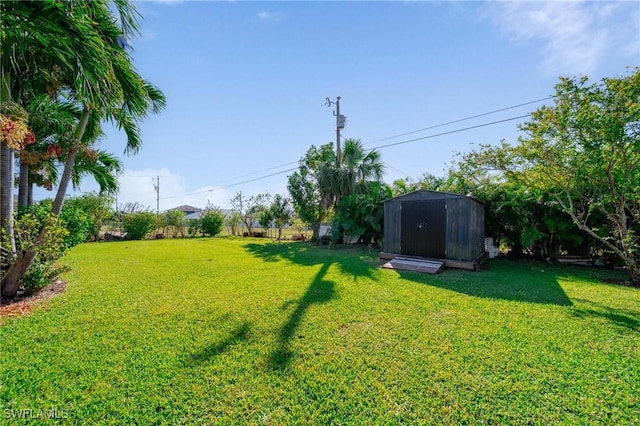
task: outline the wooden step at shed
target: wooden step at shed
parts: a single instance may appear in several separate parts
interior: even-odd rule
[[[403,257],[396,257],[382,265],[383,268],[398,270],[413,271],[432,274],[436,274],[442,271],[445,265],[445,263],[441,261],[428,260]]]

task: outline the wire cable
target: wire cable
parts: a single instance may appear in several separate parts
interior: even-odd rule
[[[528,117],[531,115],[529,114],[518,116],[505,119],[468,127],[430,135],[418,138],[387,144],[372,148],[369,150],[376,150],[389,147],[413,142],[437,137],[470,130],[474,129],[516,120]]]
[[[429,130],[436,128],[469,120],[505,111],[532,104],[537,103],[555,98],[557,96],[550,96],[548,97],[539,99],[532,101],[527,102],[516,105],[495,110],[484,113],[471,116],[439,124],[416,130],[400,134],[379,139],[368,142],[365,145],[383,141],[420,132],[422,131]]]
[[[252,182],[270,177],[297,170],[297,166],[296,168],[292,168],[267,175],[258,177],[240,182],[230,184],[221,186],[217,186],[211,189],[182,194],[163,197],[160,197],[161,201],[163,199],[183,197],[186,196],[199,194],[201,193],[212,192],[223,189]]]
[[[555,95],[539,99],[466,117],[412,131],[399,134],[371,141],[364,144],[366,145],[420,132],[485,116],[552,99],[556,97]],[[530,116],[530,113],[523,115],[453,130],[398,142],[382,145],[370,149],[368,151],[386,148],[432,138],[466,131],[520,119]],[[215,191],[256,181],[297,170],[297,166],[296,167],[243,181],[215,187],[211,189],[162,197],[159,199],[165,199],[182,197]],[[221,181],[227,182],[277,169],[294,164],[298,164],[300,161],[295,161],[261,170]],[[408,177],[412,177],[386,163],[390,167]],[[340,139],[344,139],[343,134]]]

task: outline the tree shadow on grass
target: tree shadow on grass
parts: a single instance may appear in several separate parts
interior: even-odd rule
[[[249,243],[244,246],[247,252],[267,262],[276,262],[285,261],[304,266],[311,266],[321,264],[335,265],[344,273],[352,276],[355,282],[359,277],[372,278],[379,265],[377,258],[377,252],[370,252],[367,248],[360,246],[340,246],[336,248],[330,248],[326,246],[317,246],[310,243],[293,242],[295,243],[271,243],[265,244]]]
[[[249,322],[245,321],[238,325],[231,331],[227,337],[204,348],[203,348],[189,356],[187,362],[189,365],[196,364],[202,364],[215,357],[220,355],[228,350],[233,346],[246,340],[247,340],[251,325]]]
[[[577,308],[572,312],[579,318],[585,318],[589,317],[600,318],[607,320],[619,327],[631,330],[636,332],[640,332],[640,311],[636,311],[625,309],[613,308],[604,304],[582,299],[574,299],[578,302],[589,305],[589,308]]]
[[[566,306],[571,306],[572,302],[561,287],[558,281],[559,276],[553,265],[535,262],[527,263],[521,263],[503,260],[490,261],[489,269],[484,271],[476,272],[448,269],[437,275],[428,275],[415,272],[396,271],[401,278],[473,296],[494,299]]]
[[[282,325],[278,333],[277,345],[270,354],[268,360],[268,367],[274,370],[285,370],[291,362],[295,354],[290,347],[294,337],[303,338],[295,333],[310,306],[329,302],[335,295],[335,283],[324,278],[332,265],[336,265],[344,272],[353,276],[355,281],[360,276],[372,276],[377,264],[363,260],[359,252],[352,250],[329,249],[312,245],[308,243],[284,243],[262,244],[249,243],[244,247],[251,254],[268,262],[277,262],[286,261],[305,266],[322,265],[302,296],[298,299],[287,302],[283,305],[283,309],[287,309],[292,305],[296,305],[287,321]]]
[[[278,336],[277,346],[271,353],[268,360],[269,367],[276,370],[284,370],[290,363],[294,355],[291,349],[291,341],[296,335],[296,331],[299,326],[301,321],[309,307],[314,304],[321,304],[329,302],[334,296],[334,282],[323,279],[331,264],[325,263],[318,272],[302,297],[294,302],[296,306],[286,322],[281,326]],[[292,303],[288,302],[284,307],[287,307]],[[297,335],[300,338],[304,337]]]

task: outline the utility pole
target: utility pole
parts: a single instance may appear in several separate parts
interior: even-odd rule
[[[330,107],[332,104],[336,104],[336,110],[332,113],[336,118],[336,164],[339,168],[341,160],[340,135],[341,129],[345,128],[346,117],[340,114],[340,102],[341,96],[337,96],[335,101],[331,101],[329,97],[326,98],[325,104]]]
[[[160,190],[159,181],[159,176],[154,177],[156,178],[152,178],[153,182],[153,185],[156,192],[157,212],[157,216],[159,216],[159,188]]]

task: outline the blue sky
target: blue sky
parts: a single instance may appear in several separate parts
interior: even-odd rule
[[[418,178],[426,172],[442,177],[457,153],[469,151],[480,145],[517,140],[517,125],[525,119],[508,120],[529,113],[549,100],[397,137],[390,137],[548,97],[561,76],[588,75],[594,82],[604,77],[625,75],[627,68],[640,65],[640,2],[611,2],[273,2],[149,1],[137,3],[142,16],[140,37],[131,41],[133,61],[142,76],[162,89],[167,97],[167,109],[141,123],[144,147],[135,157],[125,157],[118,203],[138,202],[155,210],[156,200],[152,177],[160,176],[160,210],[186,204],[203,207],[209,202],[226,209],[233,194],[285,193],[288,172],[311,146],[335,141],[335,119],[324,98],[341,96],[341,111],[348,119],[343,138],[360,138],[368,149],[503,120],[509,121],[380,149],[387,183],[402,177]],[[100,147],[121,155],[125,142],[124,135],[109,129]],[[97,188],[89,179],[79,189],[83,193]],[[41,190],[36,197],[53,196]]]

